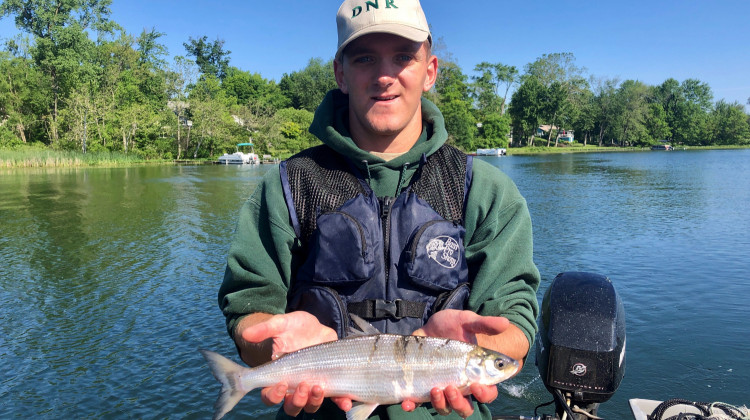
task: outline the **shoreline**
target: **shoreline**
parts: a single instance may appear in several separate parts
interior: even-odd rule
[[[148,160],[132,155],[128,155],[117,152],[88,153],[34,149],[25,150],[0,149],[0,170],[8,169],[66,167],[85,168],[111,168],[156,165],[198,165],[213,164],[215,160],[201,159],[158,159]],[[507,156],[517,155],[521,156],[568,153],[600,153],[623,152],[638,152],[653,151],[647,147],[618,147],[580,146],[558,147],[532,146],[534,147],[507,148]],[[674,151],[723,150],[748,149],[750,145],[733,146],[681,146],[675,147]],[[667,151],[654,151],[665,153]]]

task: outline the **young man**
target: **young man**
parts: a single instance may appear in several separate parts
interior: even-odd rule
[[[317,111],[310,130],[325,144],[300,153],[270,172],[242,209],[218,300],[242,359],[252,367],[297,349],[346,336],[349,313],[360,315],[383,332],[437,336],[473,342],[523,361],[536,331],[538,272],[532,260],[532,229],[525,201],[511,181],[493,166],[470,159],[445,143],[447,137],[441,112],[421,95],[434,85],[439,63],[431,51],[431,36],[419,0],[391,0],[385,1],[345,0],[337,15],[339,42],[334,68],[339,89],[329,92]],[[431,390],[431,403],[419,406],[410,400],[375,412],[383,419],[438,415],[491,417],[485,404],[498,397],[497,387],[475,385],[471,389],[474,401],[453,387]],[[341,417],[353,402],[343,397],[324,401],[322,388],[303,384],[289,394],[284,383],[261,390],[261,397],[266,404],[284,403],[281,417],[303,415],[320,418]]]

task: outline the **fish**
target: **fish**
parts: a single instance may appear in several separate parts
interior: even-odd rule
[[[353,400],[353,406],[346,414],[348,420],[365,420],[379,405],[398,404],[407,399],[416,402],[430,402],[430,390],[436,387],[442,389],[450,385],[455,386],[466,396],[471,384],[494,385],[514,376],[519,371],[519,362],[501,353],[461,341],[443,338],[392,334],[382,334],[364,320],[354,321],[364,330],[338,340],[306,347],[254,368],[247,368],[213,351],[200,349],[213,375],[223,386],[214,407],[214,420],[222,418],[251,390],[285,382],[291,391],[303,381],[311,386],[320,385],[326,397],[346,396]]]

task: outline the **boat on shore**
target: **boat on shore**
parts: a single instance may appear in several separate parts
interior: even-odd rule
[[[674,150],[672,145],[666,144],[662,144],[660,145],[655,145],[651,146],[651,150],[661,150],[670,151]]]
[[[237,152],[230,154],[225,154],[218,158],[217,164],[260,164],[259,156],[254,153],[254,148],[252,143],[238,143],[237,146]],[[250,153],[245,153],[241,151],[241,147],[250,147]]]
[[[487,149],[477,149],[476,154],[478,156],[502,156],[506,155],[507,151],[505,148],[491,148]]]

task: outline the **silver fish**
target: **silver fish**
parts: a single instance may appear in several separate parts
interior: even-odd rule
[[[453,385],[467,395],[471,384],[493,385],[512,377],[520,369],[517,361],[500,353],[460,341],[441,338],[384,334],[354,336],[301,349],[255,368],[246,368],[214,352],[200,349],[213,374],[223,386],[215,406],[214,420],[219,419],[232,409],[246,393],[254,389],[285,382],[293,390],[303,381],[311,386],[320,384],[326,397],[347,396],[354,401],[353,408],[347,412],[347,420],[365,420],[379,405],[399,403],[407,399],[417,402],[430,402],[430,390],[435,387],[442,388]]]

